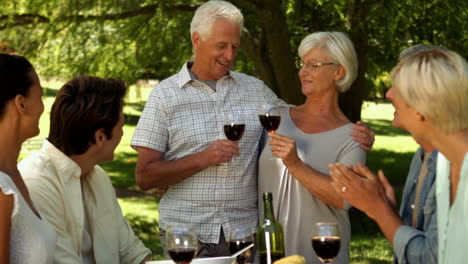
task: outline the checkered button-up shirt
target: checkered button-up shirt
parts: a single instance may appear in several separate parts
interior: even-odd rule
[[[223,112],[232,111],[244,111],[246,125],[244,134],[239,143],[240,156],[234,157],[232,161],[209,167],[178,183],[170,186],[165,196],[161,199],[159,207],[160,227],[164,229],[176,223],[190,223],[195,225],[199,239],[206,243],[218,243],[221,226],[227,237],[231,229],[242,227],[256,228],[257,223],[257,163],[260,140],[263,131],[257,113],[258,105],[265,102],[284,104],[263,82],[256,78],[241,73],[231,72],[217,81],[216,92],[200,81],[191,78],[189,71],[190,64],[184,64],[180,72],[164,80],[152,91],[133,135],[132,147],[144,146],[164,153],[164,160],[176,160],[203,150],[216,140],[226,138],[223,129]]]

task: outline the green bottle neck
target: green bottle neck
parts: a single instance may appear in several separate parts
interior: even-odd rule
[[[275,218],[273,209],[272,200],[268,199],[264,199],[264,221],[269,221],[274,222],[276,221]]]

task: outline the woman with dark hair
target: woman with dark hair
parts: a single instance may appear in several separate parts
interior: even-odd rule
[[[56,240],[55,231],[40,214],[31,200],[28,190],[17,167],[17,161],[21,148],[22,143],[27,139],[38,135],[39,131],[38,123],[44,107],[41,97],[42,89],[37,75],[31,64],[23,57],[14,55],[0,54],[0,144],[2,148],[0,154],[0,263],[52,263]]]

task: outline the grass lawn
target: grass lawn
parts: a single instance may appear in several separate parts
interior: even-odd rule
[[[131,87],[127,97],[124,110],[126,121],[124,128],[124,135],[121,142],[117,148],[114,161],[102,164],[103,168],[108,172],[116,189],[120,204],[125,215],[135,232],[152,251],[155,259],[162,259],[161,246],[159,242],[158,225],[158,201],[151,192],[143,192],[136,186],[134,178],[134,171],[137,158],[137,154],[130,146],[131,138],[139,117],[144,106],[144,102],[137,97],[137,87]],[[393,108],[388,102],[364,102],[362,115],[363,119],[376,133],[376,140],[373,149],[368,155],[367,164],[372,170],[383,169],[385,174],[399,191],[397,196],[401,197],[401,192],[407,173],[412,155],[418,146],[407,133],[392,127],[391,122],[393,115]],[[351,257],[351,263],[391,263],[392,255],[390,246],[378,229],[375,223],[357,210],[350,211],[353,231],[350,253]],[[43,82],[44,92],[45,111],[40,120],[41,134],[25,144],[20,158],[26,157],[37,146],[37,142],[45,138],[48,133],[50,108],[58,89],[64,82]],[[141,98],[147,98],[152,87],[140,87]]]
[[[381,168],[396,190],[398,199],[400,199],[403,186],[405,182],[411,159],[418,146],[408,133],[399,129],[392,127],[391,122],[394,110],[391,104],[386,101],[380,102],[364,102],[362,112],[362,120],[367,123],[376,134],[376,139],[372,150],[367,156],[367,164],[370,169],[375,172]],[[392,259],[392,250],[389,243],[380,231],[376,223],[360,212],[355,209],[351,209],[350,216],[353,230],[350,251],[351,258],[350,263],[368,264],[391,263]]]

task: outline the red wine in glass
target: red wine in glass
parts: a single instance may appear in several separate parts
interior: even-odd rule
[[[239,141],[242,137],[244,133],[245,127],[245,119],[244,114],[242,110],[231,110],[223,112],[224,122],[223,127],[226,138],[232,141]]]
[[[198,245],[198,241],[194,229],[192,225],[187,225],[182,224],[178,225],[171,226],[167,229],[166,236],[166,245],[168,249],[168,252],[173,261],[177,264],[189,264],[195,256]]]
[[[246,247],[252,244],[254,242],[250,241],[245,242],[235,241],[230,241],[229,243],[229,247],[231,254],[233,254]],[[252,256],[253,250],[254,249],[250,248],[243,252],[242,254],[238,255],[236,260],[238,264],[243,264]]]
[[[268,131],[270,133],[274,133],[278,128],[280,124],[281,119],[280,114],[279,107],[275,105],[266,103],[258,106],[258,113],[261,125],[262,125],[264,129]]]
[[[229,249],[232,255],[241,250],[249,246],[253,243],[253,230],[249,228],[240,228],[231,230],[228,240]],[[237,264],[244,264],[250,259],[253,254],[253,248],[251,247],[236,257]]]
[[[340,238],[338,237],[328,237],[324,236],[326,237],[313,237],[312,240],[312,245],[314,250],[319,258],[325,263],[330,263],[338,254],[340,247]]]
[[[281,119],[279,115],[260,114],[259,117],[261,123],[264,129],[265,129],[271,133],[274,133],[278,128],[280,124],[280,121]]]
[[[337,223],[333,222],[317,222],[313,228],[312,237],[312,246],[316,254],[320,260],[324,263],[328,263],[332,262],[334,258],[338,255],[340,248],[340,237]]]
[[[173,261],[178,264],[188,264],[191,262],[195,255],[196,249],[194,248],[173,248],[168,250],[170,256]]]
[[[245,124],[231,124],[227,125],[224,125],[224,132],[227,138],[232,141],[239,141],[242,137],[244,133],[245,128]]]

